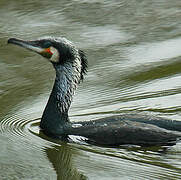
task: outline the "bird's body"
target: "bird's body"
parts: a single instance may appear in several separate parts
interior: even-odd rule
[[[72,98],[77,87],[87,70],[87,60],[83,51],[79,50],[69,41],[64,38],[46,38],[33,41],[25,41],[12,38],[7,42],[21,46],[36,52],[49,59],[56,71],[56,77],[54,85],[40,123],[40,126],[43,132],[51,136],[61,138],[61,137],[66,138],[70,135],[82,136],[87,138],[87,142],[98,145],[115,146],[126,144],[130,144],[146,146],[159,145],[173,145],[181,136],[181,122],[168,120],[167,119],[157,118],[134,114],[124,114],[117,116],[109,117],[92,121],[86,121],[73,123],[69,121],[68,113],[72,100]]]

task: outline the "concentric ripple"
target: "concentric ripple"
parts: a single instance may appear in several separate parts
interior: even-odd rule
[[[31,120],[27,120],[29,119],[25,117],[21,117],[20,115],[14,115],[10,117],[5,117],[0,123],[0,134],[7,134],[10,139],[13,140],[13,138],[16,142],[16,140],[21,138],[28,141],[31,140],[31,142],[38,138],[41,141],[39,138],[46,140],[46,142],[51,143],[61,144],[61,141],[59,140],[55,140],[51,138],[48,137],[42,133],[41,134],[39,126],[40,124],[40,118]],[[82,140],[86,138],[84,138],[79,136],[70,136],[69,139],[69,141],[70,143],[87,144]]]
[[[39,136],[40,127],[39,129],[40,122],[40,118],[36,119],[34,119],[34,120],[29,122],[26,126],[29,132],[37,136]]]
[[[16,146],[22,146],[23,143],[25,149],[28,149],[28,151],[32,150],[36,150],[35,149],[43,153],[43,151],[41,150],[44,146],[48,146],[53,143],[48,138],[48,142],[46,138],[42,137],[41,137],[39,125],[40,119],[27,119],[29,118],[24,116],[18,115],[14,115],[10,117],[5,117],[4,119],[0,121],[0,133],[3,137],[7,137],[10,142],[14,144],[15,142]]]
[[[35,127],[35,123],[36,125],[36,130],[37,134],[39,131],[38,126],[39,128],[39,121],[41,120],[37,119],[33,120],[29,120],[25,118],[20,116],[21,115],[16,115],[9,117],[5,117],[2,121],[1,119],[0,128],[0,133],[6,133],[6,134],[8,133],[9,135],[23,137],[29,135],[29,133],[28,129],[31,127]]]

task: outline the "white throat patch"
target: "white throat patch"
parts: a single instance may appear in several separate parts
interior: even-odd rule
[[[59,53],[57,49],[53,47],[50,47],[50,51],[52,52],[52,57],[51,55],[50,61],[54,62],[58,62],[59,60]]]

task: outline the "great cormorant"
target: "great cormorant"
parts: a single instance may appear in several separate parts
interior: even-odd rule
[[[32,41],[26,41],[14,38],[9,38],[8,43],[15,44],[35,52],[48,59],[52,64],[56,72],[56,77],[52,91],[40,122],[40,129],[46,134],[58,138],[64,138],[68,139],[69,135],[73,135],[85,137],[89,143],[108,146],[115,146],[127,144],[131,144],[145,146],[160,145],[158,146],[167,145],[174,145],[181,136],[181,121],[175,121],[159,118],[155,118],[143,115],[131,114],[123,114],[91,121],[73,122],[69,122],[68,111],[76,88],[83,78],[87,70],[87,60],[84,52],[76,48],[74,44],[65,38],[59,38],[47,37]]]

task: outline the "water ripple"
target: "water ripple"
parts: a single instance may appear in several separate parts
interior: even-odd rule
[[[18,135],[23,136],[24,134],[23,135],[23,130],[27,122],[24,120],[19,119],[19,118],[15,116],[13,117],[6,118],[1,121],[1,127],[0,131],[2,132],[6,132],[4,131],[11,133],[15,134],[13,135]]]
[[[93,158],[96,163],[98,163],[96,166],[103,165],[97,162],[101,157],[101,159],[105,157],[104,162],[107,165],[103,168],[110,171],[111,173],[114,172],[114,169],[110,167],[114,166],[120,169],[117,164],[122,167],[122,171],[127,172],[127,168],[123,168],[124,166],[130,167],[130,162],[135,165],[136,169],[135,171],[140,170],[144,167],[148,167],[145,170],[148,168],[148,171],[144,171],[144,174],[141,170],[138,175],[140,177],[144,177],[149,174],[153,176],[153,179],[158,176],[161,177],[166,177],[163,175],[163,171],[167,173],[170,177],[176,177],[180,175],[177,173],[180,169],[180,165],[172,160],[174,158],[179,158],[180,150],[175,148],[180,147],[180,144],[169,149],[166,154],[159,148],[145,148],[130,146],[122,146],[118,148],[109,148],[93,146],[80,144],[81,143],[68,143],[71,148],[82,151],[86,154],[89,154],[91,158]],[[0,131],[1,134],[6,134],[12,141],[16,141],[17,145],[20,145],[16,148],[22,148],[22,144],[24,144],[23,147],[27,153],[37,150],[41,153],[45,152],[41,150],[51,147],[52,144],[55,144],[61,147],[63,144],[61,141],[52,139],[47,137],[41,133],[39,127],[40,119],[27,120],[27,118],[16,115],[4,118],[1,122]],[[86,169],[94,169],[94,163],[84,167]],[[155,166],[161,174],[157,173],[156,175],[153,174]],[[77,160],[79,165],[79,158],[85,159],[85,156],[80,156]],[[134,176],[134,173],[131,175]],[[165,168],[165,170],[162,169]]]
[[[0,131],[1,134],[7,134],[9,138],[10,136],[11,138],[9,139],[14,140],[12,139],[16,140],[18,138],[27,139],[25,140],[32,138],[30,139],[36,138],[31,136],[34,134],[38,135],[39,133],[39,119],[32,120],[28,120],[17,115],[14,115],[14,116],[3,118],[5,119],[1,120]],[[30,133],[30,132],[34,132],[35,133]],[[32,130],[29,130],[30,129]]]

